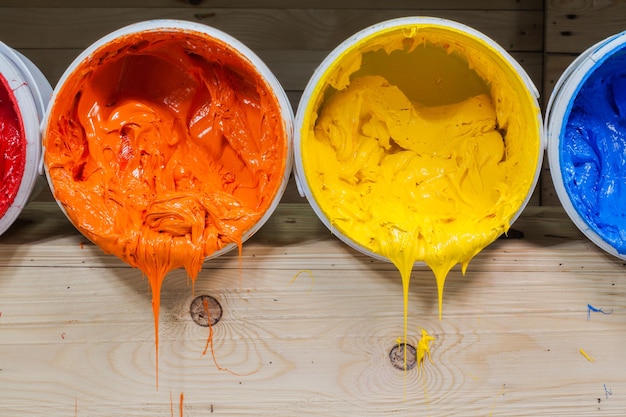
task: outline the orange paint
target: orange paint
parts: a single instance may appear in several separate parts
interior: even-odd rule
[[[183,403],[184,401],[184,394],[182,391],[180,394],[179,405],[179,409],[180,417],[183,417],[183,413],[184,407]],[[170,411],[171,417],[174,417],[174,406],[171,391],[170,393]]]
[[[200,33],[167,29],[132,33],[107,42],[79,64],[55,93],[43,137],[45,166],[55,197],[75,226],[104,251],[143,271],[151,286],[155,333],[156,364],[158,385],[158,322],[162,281],[169,271],[184,266],[193,283],[206,257],[232,244],[241,247],[244,236],[264,215],[281,189],[288,158],[287,131],[276,96],[249,60],[223,41]]]
[[[206,342],[205,347],[202,353],[202,356],[206,355],[210,348],[212,358],[215,366],[219,371],[224,371],[232,375],[237,376],[247,376],[251,375],[257,371],[252,371],[248,373],[237,373],[227,368],[223,367],[219,364],[217,360],[213,343],[213,337],[214,333],[212,324],[210,318],[212,318],[209,304],[207,300],[203,300],[203,305],[206,313],[209,318],[208,324],[209,332]]]

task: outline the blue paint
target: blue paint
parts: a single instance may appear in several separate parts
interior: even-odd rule
[[[587,318],[590,319],[591,312],[597,312],[607,315],[605,314],[610,314],[612,313],[612,309],[611,311],[605,311],[602,309],[593,307],[591,304],[588,304],[587,307]]]
[[[559,147],[561,172],[564,186],[576,211],[589,228],[597,234],[620,254],[626,254],[626,47],[620,46],[604,59],[597,62],[588,73],[571,102],[565,116],[567,122],[563,125]]]

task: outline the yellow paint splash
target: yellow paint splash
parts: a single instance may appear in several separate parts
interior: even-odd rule
[[[312,271],[310,270],[300,270],[294,275],[289,284],[290,285],[292,284],[298,279],[301,274],[305,273],[309,275],[311,281],[311,285],[308,291],[310,291],[312,288],[315,282],[314,276]]]
[[[595,358],[591,357],[583,348],[580,348],[579,351],[582,356],[590,362],[595,362]]]
[[[436,338],[430,335],[426,330],[422,329],[421,332],[421,337],[417,345],[416,352],[416,356],[418,369],[420,369],[424,362],[427,356],[430,363],[432,364],[434,363],[432,359],[430,349],[430,345]]]

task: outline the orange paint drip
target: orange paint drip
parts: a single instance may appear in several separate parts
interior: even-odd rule
[[[183,417],[184,401],[184,394],[182,391],[180,394],[179,405],[179,407],[180,417]],[[171,392],[170,393],[170,411],[171,417],[174,417],[174,405]]]
[[[287,134],[277,98],[249,60],[222,41],[194,31],[164,30],[134,33],[113,40],[99,48],[72,71],[54,97],[43,139],[45,166],[56,198],[74,225],[105,252],[113,254],[144,273],[150,283],[155,334],[156,378],[158,388],[159,315],[161,290],[164,278],[171,270],[184,267],[193,284],[205,258],[234,243],[240,250],[244,236],[264,215],[280,190],[287,162]]]
[[[203,304],[207,317],[209,317],[208,324],[209,330],[209,334],[203,351],[202,356],[206,355],[210,348],[212,358],[215,366],[220,371],[224,371],[232,375],[239,376],[247,376],[253,374],[254,372],[250,372],[246,374],[237,373],[227,368],[223,367],[219,364],[217,360],[213,343],[213,338],[214,332],[213,327],[211,321],[211,315],[210,306],[207,300],[203,299]]]

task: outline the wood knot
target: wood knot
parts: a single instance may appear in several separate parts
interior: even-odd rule
[[[214,297],[207,295],[202,295],[197,297],[191,302],[190,309],[190,314],[194,322],[200,326],[207,327],[217,324],[221,319],[223,312],[221,305]]]
[[[416,348],[410,344],[402,343],[398,343],[390,350],[389,355],[390,360],[393,367],[400,370],[409,370],[413,369],[417,365]]]

